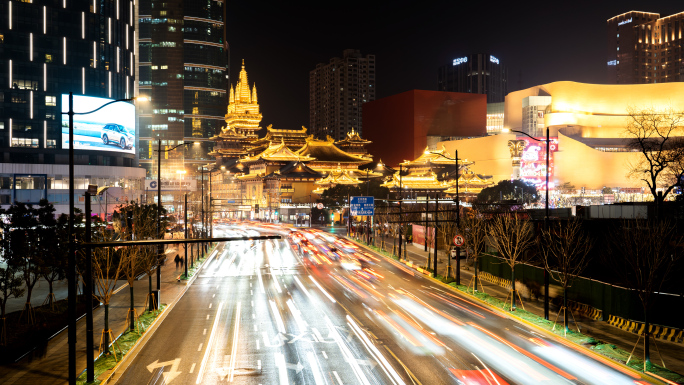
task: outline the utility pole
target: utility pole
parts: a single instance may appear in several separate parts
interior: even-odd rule
[[[94,347],[93,334],[93,323],[92,300],[93,295],[92,266],[92,246],[86,245],[86,250],[84,284],[84,294],[86,305],[86,345],[87,375],[87,382],[94,382],[94,362],[93,351]],[[88,244],[92,241],[91,236],[91,223],[92,215],[90,185],[85,193],[85,240]]]
[[[460,175],[458,161],[458,151],[459,150],[455,149],[455,163],[456,169],[455,173],[456,183],[456,232],[458,233],[460,226],[460,209],[459,186],[458,181]],[[461,247],[457,246],[456,251],[457,256],[456,259],[456,284],[460,286],[460,248]],[[450,256],[447,257],[450,258]]]
[[[400,182],[399,191],[400,195],[399,206],[399,241],[398,254],[400,261],[402,258],[402,233],[403,231],[402,226],[403,224],[402,213],[403,194],[402,177],[403,168],[402,170],[402,164],[400,164],[400,169],[399,176]]]
[[[162,239],[161,224],[161,211],[162,207],[161,184],[161,135],[158,141],[158,162],[157,173],[158,171],[157,180],[157,195],[158,199],[157,206],[157,235],[158,239]],[[160,244],[157,247],[157,267],[156,272],[157,290],[155,294],[155,309],[159,309],[160,300],[159,296],[161,283],[161,262],[163,255],[164,246]]]
[[[187,223],[188,219],[187,214],[187,191],[184,195],[184,235],[186,239],[188,238],[188,234]],[[185,274],[186,280],[188,277],[188,255],[187,244],[185,244],[184,247],[184,258]]]

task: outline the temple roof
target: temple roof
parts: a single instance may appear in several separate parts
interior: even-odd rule
[[[454,166],[455,161],[452,155],[450,155],[443,145],[441,150],[430,151],[428,147],[426,147],[425,151],[417,158],[415,160],[402,162],[401,165],[405,166],[438,165],[449,165]],[[468,165],[474,163],[463,159],[459,159],[459,166]]]
[[[316,159],[308,155],[304,155],[294,152],[288,148],[283,139],[280,143],[271,145],[259,154],[251,157],[249,156],[241,159],[242,163],[252,162],[260,160],[275,161],[310,161]]]
[[[298,150],[306,144],[307,130],[303,125],[302,128],[298,130],[275,129],[270,124],[267,128],[267,132],[265,137],[254,140],[250,143],[251,147],[246,150],[251,153],[257,153],[264,150],[273,142],[279,142],[283,140],[290,149],[294,151]]]
[[[380,174],[385,177],[393,175],[397,171],[383,163],[381,159],[378,163],[369,163],[359,167],[359,170],[363,170],[370,169],[371,171],[371,175],[376,174]]]
[[[341,145],[347,145],[351,144],[356,145],[366,145],[372,143],[371,141],[367,140],[364,139],[360,137],[359,133],[352,128],[351,132],[347,132],[347,137],[344,139],[340,141],[336,142],[336,144]]]
[[[395,173],[390,180],[382,184],[381,186],[389,188],[399,188],[400,186],[404,189],[431,190],[445,190],[449,188],[449,183],[444,181],[439,181],[436,174],[433,171],[429,170],[427,171],[410,173],[400,178],[398,172]]]
[[[330,172],[326,177],[319,180],[314,183],[322,186],[332,186],[340,184],[343,185],[357,185],[363,183],[360,180],[351,176],[347,170],[342,170],[338,169],[337,171]]]
[[[285,166],[278,170],[266,176],[267,177],[273,177],[278,175],[291,178],[322,178],[323,174],[312,169],[305,164],[299,161],[294,161],[289,163]]]
[[[362,164],[369,163],[372,159],[348,153],[336,147],[333,139],[329,137],[326,141],[315,139],[312,137],[308,137],[305,144],[297,153],[303,156],[310,156],[314,158],[319,162],[353,163],[358,164]]]

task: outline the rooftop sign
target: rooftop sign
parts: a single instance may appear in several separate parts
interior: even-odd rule
[[[458,64],[466,63],[468,61],[468,57],[467,56],[465,57],[457,58],[453,60],[453,66],[460,65]]]
[[[490,56],[490,60],[492,63],[499,64],[499,59],[491,55]]]
[[[632,18],[631,18],[624,20],[618,23],[618,27],[619,26],[630,23],[632,22]]]

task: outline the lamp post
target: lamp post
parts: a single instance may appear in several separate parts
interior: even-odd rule
[[[161,224],[161,211],[162,207],[161,184],[161,156],[162,152],[167,153],[176,149],[176,148],[190,144],[185,142],[177,145],[169,149],[163,150],[161,148],[161,137],[158,141],[158,151],[157,149],[158,156],[157,179],[157,195],[158,199],[157,204],[157,238],[162,239]],[[154,310],[158,309],[160,301],[159,295],[161,283],[161,259],[164,252],[164,246],[160,244],[157,248],[158,257],[157,262],[156,276],[157,290],[155,294],[155,301],[150,301],[150,310]],[[152,309],[153,303],[155,303],[156,309]]]
[[[68,289],[68,350],[68,376],[70,385],[76,384],[76,276],[75,272],[76,266],[75,254],[74,223],[74,145],[74,132],[73,119],[74,115],[85,115],[93,113],[107,106],[117,102],[146,101],[147,97],[138,97],[117,99],[104,104],[96,109],[86,112],[74,112],[74,108],[73,93],[70,91],[68,99],[68,111],[61,114],[68,114],[69,120],[69,209],[68,234],[69,250],[67,271]]]
[[[454,151],[455,158],[451,158],[440,153],[432,152],[432,154],[438,155],[445,158],[450,160],[454,160],[455,164],[455,168],[456,194],[455,198],[456,208],[456,230],[458,233],[460,226],[460,208],[459,187],[458,180],[460,175],[459,171],[458,158],[458,151],[456,148]],[[456,246],[456,283],[460,286],[460,247]],[[446,258],[451,258],[448,254]],[[437,252],[435,247],[435,256]],[[438,205],[438,197],[436,201]],[[436,265],[435,267],[435,273],[436,271]],[[436,256],[435,259],[436,262]]]
[[[544,225],[546,229],[548,229],[549,223],[549,171],[550,147],[549,128],[547,125],[546,130],[546,157],[545,194],[545,210]],[[545,298],[544,300],[544,316],[547,321],[549,318],[549,274],[545,268],[544,273]],[[511,132],[519,133],[528,137],[533,140],[540,142],[545,141],[533,137],[525,132],[517,130],[508,130]]]

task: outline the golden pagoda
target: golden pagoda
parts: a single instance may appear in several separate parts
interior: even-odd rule
[[[247,154],[254,155],[263,151],[273,143],[276,142],[284,142],[289,149],[293,151],[296,151],[303,147],[306,143],[307,133],[307,128],[303,126],[299,130],[275,129],[271,124],[267,128],[267,132],[265,136],[251,142],[250,146],[247,150]]]
[[[352,128],[351,132],[347,132],[347,137],[343,140],[335,142],[335,145],[342,150],[350,154],[363,156],[366,157],[369,155],[367,149],[364,147],[368,145],[373,141],[366,140],[361,138],[358,132]]]
[[[474,195],[478,194],[481,190],[494,184],[491,176],[486,176],[478,174],[466,169],[460,175],[458,179],[458,190],[459,194]],[[451,181],[449,189],[444,191],[445,194],[454,195],[456,194],[456,185]]]
[[[227,128],[245,136],[251,140],[256,140],[258,137],[256,132],[262,128],[259,125],[262,119],[262,115],[259,108],[256,85],[250,90],[248,78],[243,59],[238,81],[234,89],[231,84],[229,95],[229,103],[225,117]]]

